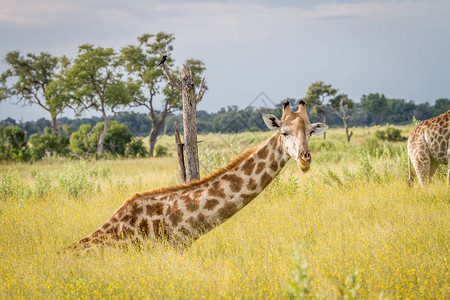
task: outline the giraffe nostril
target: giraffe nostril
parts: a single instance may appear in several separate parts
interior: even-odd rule
[[[311,156],[309,151],[301,151],[300,154],[300,158],[307,162],[310,162],[311,160]]]

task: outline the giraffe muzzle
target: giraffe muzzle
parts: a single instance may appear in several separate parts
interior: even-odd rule
[[[310,152],[308,151],[302,151],[299,153],[298,162],[298,166],[301,171],[305,173],[306,172],[310,169],[311,157]]]

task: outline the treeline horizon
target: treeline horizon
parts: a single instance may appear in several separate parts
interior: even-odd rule
[[[386,107],[383,113],[377,115],[372,112],[368,111],[367,107],[362,107],[360,103],[355,103],[352,109],[348,109],[349,126],[354,127],[391,124],[392,125],[402,125],[409,124],[415,119],[420,121],[434,117],[450,109],[450,99],[444,98],[436,99],[434,106],[428,102],[416,104],[412,101],[407,101],[403,99],[391,99],[387,98]],[[234,105],[223,107],[216,112],[210,112],[203,110],[197,111],[198,133],[235,133],[249,131],[266,131],[267,129],[261,117],[262,113],[281,115],[281,103],[288,100],[295,109],[298,100],[291,98],[286,98],[272,108],[248,106],[242,109]],[[146,137],[152,129],[152,123],[147,114],[139,112],[123,111],[113,114],[110,118],[120,124],[125,124],[133,135],[139,137]],[[46,128],[52,128],[51,120],[43,117],[37,120],[21,122],[9,117],[0,121],[0,126],[17,126],[25,131],[27,136],[34,134],[42,134]],[[99,115],[90,117],[76,118],[63,117],[56,120],[62,132],[69,134],[77,131],[81,125],[86,124],[95,125],[104,120]],[[174,134],[173,124],[176,122],[181,131],[183,125],[181,111],[166,115],[162,134]],[[342,122],[338,115],[329,110],[326,124],[332,127],[342,127]],[[321,121],[320,117],[311,113],[313,106],[309,105],[308,109],[311,122],[317,122]]]

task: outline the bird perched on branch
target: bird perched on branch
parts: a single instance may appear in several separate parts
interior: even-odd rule
[[[164,54],[162,58],[160,61],[157,66],[161,66],[159,65],[164,64],[167,58],[166,54],[165,56]]]

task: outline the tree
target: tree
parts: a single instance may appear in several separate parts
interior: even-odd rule
[[[303,99],[308,103],[312,104],[313,106],[311,113],[317,116],[322,115],[322,122],[326,124],[327,119],[326,110],[326,102],[334,97],[338,90],[331,87],[331,85],[328,85],[321,81],[316,81],[309,86],[306,97]],[[324,139],[326,138],[326,134],[324,134]]]
[[[131,82],[122,80],[123,75],[120,68],[118,56],[112,48],[95,47],[89,44],[84,44],[79,47],[79,53],[72,66],[68,71],[67,76],[67,83],[64,90],[69,93],[72,100],[72,104],[78,115],[87,110],[93,109],[101,113],[103,118],[103,131],[98,137],[95,155],[96,159],[102,154],[106,135],[108,131],[110,120],[107,114],[109,109],[114,113],[117,108],[128,104],[139,92],[139,87]]]
[[[134,136],[146,136],[150,130],[151,126],[151,123],[147,115],[143,113],[127,112],[120,112],[115,115],[113,119],[119,123],[126,125]]]
[[[183,119],[183,126],[184,144],[182,144],[175,124],[175,129],[176,133],[175,138],[178,147],[178,159],[180,170],[181,178],[188,182],[200,179],[197,138],[197,105],[202,99],[206,91],[205,82],[205,76],[201,79],[198,90],[196,94],[195,80],[190,67],[187,63],[181,73],[181,80],[177,82],[170,73],[170,71],[166,65],[162,64],[165,73],[169,83],[172,86],[182,95]],[[184,171],[185,176],[182,175]]]
[[[172,43],[175,39],[173,35],[162,32],[155,34],[144,34],[138,37],[138,45],[130,45],[121,49],[121,61],[135,85],[141,87],[139,95],[129,105],[135,107],[141,106],[148,109],[152,125],[149,136],[149,155],[153,157],[155,145],[163,129],[166,118],[171,112],[181,109],[181,94],[172,86],[163,81],[164,75],[163,70],[157,66],[162,54],[168,56],[164,64],[172,68],[173,64],[170,54],[173,49]],[[195,83],[199,84],[201,79],[200,75],[205,69],[203,62],[197,60],[191,59],[186,62],[191,68]],[[156,97],[161,91],[163,95],[162,106],[161,110],[157,108]],[[177,79],[180,77],[180,73],[177,69],[172,75]]]
[[[387,100],[384,94],[374,93],[372,93],[367,95],[363,95],[361,99],[361,107],[364,111],[373,115],[375,124],[377,124],[377,125],[381,123],[383,119],[383,115],[387,110],[388,109]]]
[[[6,54],[5,61],[11,66],[0,77],[0,100],[7,98],[16,98],[20,102],[30,105],[34,104],[39,106],[51,114],[52,131],[58,133],[57,118],[63,111],[67,105],[66,99],[58,95],[58,89],[55,89],[55,82],[58,78],[60,72],[65,68],[67,61],[65,57],[60,58],[52,56],[48,53],[42,52],[38,55],[28,53],[25,57],[20,55],[20,51],[12,51]]]
[[[387,99],[387,109],[385,113],[385,121],[392,124],[409,123],[412,121],[413,116],[413,112],[416,106],[412,101],[407,102],[403,99]]]
[[[148,155],[148,151],[146,147],[145,147],[142,139],[140,138],[133,138],[127,145],[125,151],[125,156],[130,157],[145,157]]]
[[[445,112],[450,109],[450,99],[446,98],[440,98],[435,101],[434,110],[435,115],[437,116]]]
[[[338,94],[335,98],[331,99],[329,104],[328,105],[341,119],[343,123],[346,133],[347,141],[349,144],[353,132],[349,133],[348,124],[347,122],[350,117],[351,116],[347,115],[348,110],[349,110],[353,108],[354,104],[353,100],[349,99],[347,95],[343,94]]]

